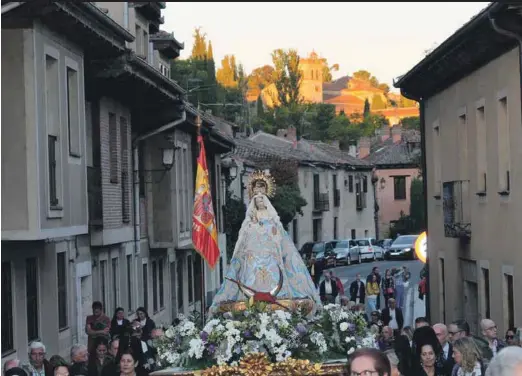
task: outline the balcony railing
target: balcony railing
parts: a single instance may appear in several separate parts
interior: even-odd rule
[[[356,210],[362,210],[366,208],[366,204],[367,200],[366,197],[366,193],[362,191],[358,191],[360,192],[356,192]]]
[[[470,200],[469,187],[469,181],[454,181],[443,183],[443,206],[444,228],[445,236],[453,238],[471,238],[471,232]]]
[[[340,207],[340,190],[338,189],[336,189],[333,191],[334,195],[334,207]]]
[[[88,200],[89,222],[90,225],[101,225],[103,220],[103,211],[102,192],[101,175],[101,171],[99,168],[91,167],[87,167],[88,189]]]
[[[330,210],[328,193],[317,193],[315,194],[314,195],[314,211],[321,212],[325,212]]]

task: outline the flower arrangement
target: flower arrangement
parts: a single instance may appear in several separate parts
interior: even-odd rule
[[[213,366],[223,367],[222,372],[228,366],[233,368],[238,366],[247,359],[252,362],[254,358],[252,354],[258,354],[256,360],[266,359],[267,362],[283,367],[286,363],[305,359],[321,363],[334,353],[342,353],[344,357],[358,347],[368,346],[373,347],[375,342],[373,336],[367,332],[365,320],[360,314],[348,312],[337,305],[327,305],[320,315],[308,320],[299,312],[291,312],[280,310],[270,311],[264,303],[253,303],[243,312],[228,312],[215,317],[208,321],[204,327],[199,327],[194,320],[180,315],[178,325],[167,328],[162,335],[154,339],[158,355],[157,360],[159,367],[182,367],[186,369],[206,369]]]

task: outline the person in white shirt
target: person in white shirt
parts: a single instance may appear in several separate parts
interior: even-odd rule
[[[338,290],[336,282],[331,278],[331,274],[329,270],[324,271],[324,275],[325,279],[321,283],[319,288],[320,292],[319,294],[321,299],[324,303],[334,303],[336,298],[338,294]]]

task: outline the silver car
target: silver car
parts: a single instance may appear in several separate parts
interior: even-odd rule
[[[390,247],[387,255],[390,259],[393,258],[408,258],[412,260],[416,258],[415,249],[415,243],[419,235],[403,235],[396,238]]]
[[[369,260],[373,261],[380,260],[384,260],[384,249],[377,245],[376,239],[372,238],[365,238],[363,239],[355,239],[354,241],[356,245],[355,246],[359,251],[361,255],[362,260]]]
[[[336,259],[337,265],[342,264],[349,265],[353,262],[361,263],[362,261],[360,251],[359,249],[355,247],[355,242],[352,240],[344,240],[338,242],[334,251],[336,255]]]

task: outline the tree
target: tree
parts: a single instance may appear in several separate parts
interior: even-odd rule
[[[336,117],[335,106],[330,104],[324,104],[314,104],[310,105],[310,109],[313,113],[310,126],[310,138],[313,140],[320,140],[324,141],[329,139],[328,131],[332,123]]]
[[[347,150],[350,145],[355,145],[360,138],[363,134],[362,129],[359,124],[351,122],[349,118],[343,113],[340,113],[332,122],[330,127],[328,131],[329,138],[332,140],[339,140],[339,146],[341,150]]]
[[[296,50],[291,49],[287,51],[281,49],[275,49],[272,54],[272,60],[275,68],[274,75],[274,80],[278,97],[279,105],[284,106],[302,104],[302,99],[300,93],[300,87],[302,78],[302,74],[299,68],[299,57]]]
[[[376,110],[385,109],[386,107],[386,105],[381,96],[382,95],[376,94],[375,94],[372,99],[372,106],[371,104],[372,110]]]
[[[327,61],[325,58],[325,62],[323,68],[322,74],[323,82],[331,82],[333,78],[332,76],[332,72],[340,70],[339,69],[339,64],[334,64],[331,66],[329,66]]]
[[[274,68],[269,65],[264,65],[264,66],[254,69],[248,77],[248,88],[255,96],[259,95],[264,88],[274,82]]]
[[[263,102],[261,96],[258,96],[256,103],[256,114],[258,117],[262,117],[264,114],[264,107]]]
[[[275,196],[271,201],[280,218],[281,222],[285,229],[288,229],[288,224],[294,219],[297,214],[303,215],[302,208],[307,205],[307,201],[302,196],[299,188],[297,170],[298,172],[298,162],[293,160],[272,159],[269,163],[270,174],[274,177],[277,186]]]
[[[413,100],[411,100],[401,95],[400,98],[399,103],[399,107],[407,108],[410,107],[415,107],[417,106],[417,102]]]
[[[364,104],[363,116],[366,117],[370,114],[370,104],[368,98],[366,98]]]
[[[389,95],[388,94],[390,91],[390,86],[385,83],[381,83],[376,87],[379,89],[383,91],[385,95]]]
[[[371,73],[365,70],[360,70],[355,72],[354,72],[352,76],[357,79],[359,79],[365,81],[369,81],[372,75],[371,74]]]
[[[238,85],[237,68],[235,64],[235,57],[232,55],[225,55],[221,62],[221,68],[219,68],[216,74],[217,82],[222,86],[226,88],[236,88]]]
[[[206,60],[207,58],[207,53],[206,34],[205,34],[201,32],[201,28],[195,28],[194,35],[193,33],[194,39],[194,44],[192,49],[191,58],[201,60]]]
[[[420,130],[420,118],[417,116],[413,116],[411,117],[406,117],[401,120],[401,124],[404,129],[411,129]]]

